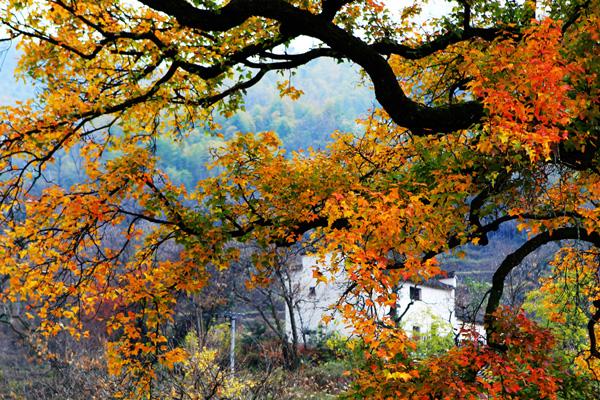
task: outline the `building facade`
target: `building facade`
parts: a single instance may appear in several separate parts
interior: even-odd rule
[[[396,315],[399,319],[399,323],[409,336],[420,336],[429,334],[433,331],[437,335],[458,334],[465,328],[474,328],[483,335],[483,327],[478,324],[468,324],[458,319],[455,310],[457,278],[453,273],[448,273],[447,277],[440,279],[434,279],[421,283],[403,282],[399,285]],[[297,296],[296,303],[296,328],[303,343],[307,344],[324,334],[334,332],[347,336],[353,335],[353,328],[344,322],[340,316],[333,309],[349,285],[342,272],[335,277],[327,276],[327,282],[317,279],[314,274],[315,267],[322,266],[317,258],[310,256],[303,256],[301,265],[294,274]],[[382,317],[390,312],[390,307],[379,306],[375,311],[376,317]],[[290,315],[286,311],[286,333],[291,337]],[[329,323],[324,323],[324,316],[331,316]],[[331,263],[331,255],[323,262]],[[318,270],[327,270],[326,267]]]

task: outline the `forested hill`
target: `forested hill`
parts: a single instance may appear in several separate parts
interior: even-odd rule
[[[375,101],[370,90],[361,84],[359,69],[347,64],[339,64],[327,59],[321,59],[313,62],[300,69],[291,77],[283,77],[273,74],[268,75],[258,84],[247,91],[244,108],[231,118],[215,117],[221,126],[220,132],[226,140],[238,132],[250,132],[273,131],[282,139],[283,145],[288,152],[311,147],[314,149],[325,148],[335,130],[346,132],[358,132],[356,120],[367,115],[374,106]],[[164,137],[160,138],[157,147],[161,162],[160,166],[166,170],[171,177],[185,184],[193,186],[198,179],[203,177],[206,171],[203,167],[210,158],[208,148],[218,146],[222,140],[208,132],[199,132],[188,137],[182,142],[176,142]],[[298,101],[280,97],[277,82],[289,79],[294,87],[305,92]]]
[[[376,104],[371,90],[361,84],[358,69],[350,64],[338,64],[328,59],[319,59],[300,69],[291,77],[283,77],[273,74],[269,75],[257,85],[249,90],[246,97],[246,110],[238,113],[229,120],[220,119],[226,136],[238,131],[247,132],[255,132],[269,130],[276,132],[283,141],[286,148],[292,150],[309,147],[322,148],[335,130],[346,131],[357,131],[355,120],[365,115]],[[291,85],[305,92],[297,102],[288,98],[280,99],[277,88],[277,80],[291,80]]]

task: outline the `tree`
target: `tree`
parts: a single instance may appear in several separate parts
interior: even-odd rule
[[[276,264],[271,267],[268,275],[260,274],[269,281],[261,285],[255,285],[250,288],[246,287],[246,282],[251,279],[257,272],[254,267],[251,258],[252,248],[242,250],[247,254],[241,256],[239,265],[234,269],[237,279],[233,278],[233,284],[231,290],[235,293],[235,297],[256,312],[270,333],[274,335],[281,349],[284,366],[290,370],[299,367],[300,359],[298,352],[301,339],[298,334],[302,327],[302,322],[299,310],[298,304],[306,300],[301,294],[301,288],[294,278],[294,270],[298,268],[298,253],[292,249],[283,249],[275,258]],[[290,326],[290,333],[288,334],[286,326],[286,319]]]
[[[563,389],[560,398],[593,398],[600,395],[600,366],[598,358],[589,353],[596,347],[589,345],[588,337],[596,337],[588,330],[594,328],[590,321],[594,321],[590,305],[598,299],[598,292],[600,288],[598,270],[600,255],[596,249],[566,246],[555,256],[552,265],[551,275],[542,279],[542,286],[528,294],[524,308],[535,315],[540,322],[551,330],[555,338],[560,344],[557,349],[557,357],[562,358],[565,365],[563,369]]]
[[[10,0],[3,3],[0,19],[7,37],[20,39],[20,73],[38,83],[38,94],[34,100],[1,109],[0,142],[1,205],[3,220],[0,273],[6,277],[2,300],[26,303],[43,336],[65,330],[79,336],[87,319],[104,318],[111,339],[107,352],[111,372],[134,377],[139,395],[151,389],[155,365],[171,366],[186,357],[184,349],[167,347],[165,334],[180,292],[198,293],[210,278],[206,268],[226,268],[240,256],[232,241],[251,242],[262,249],[255,257],[256,273],[248,285],[262,285],[274,266],[275,248],[310,241],[321,255],[334,251],[344,257],[331,269],[344,269],[351,282],[348,299],[363,292],[380,304],[395,304],[395,285],[403,279],[428,279],[442,272],[435,256],[467,244],[487,246],[489,234],[511,220],[530,235],[526,242],[500,262],[494,275],[486,308],[487,345],[473,343],[417,364],[404,356],[410,341],[391,321],[372,321],[367,310],[340,301],[340,310],[363,336],[370,355],[368,371],[357,371],[356,394],[371,398],[445,396],[476,399],[483,391],[491,398],[554,397],[560,382],[554,372],[548,333],[521,315],[499,307],[507,275],[529,254],[546,243],[569,239],[600,247],[598,200],[600,193],[598,162],[598,4],[597,0],[518,2],[459,0],[444,17],[416,23],[422,5],[418,0],[394,12],[377,0],[192,0],[141,0],[137,2],[110,0]],[[194,191],[173,184],[156,163],[153,143],[161,136],[193,135],[197,127],[215,128],[213,112],[230,115],[241,106],[243,92],[273,71],[291,71],[321,56],[360,66],[380,106],[362,122],[363,132],[337,135],[327,150],[285,155],[274,132],[240,135],[215,151],[215,176],[199,181]],[[82,155],[86,178],[66,188],[44,182],[44,169],[59,153],[77,148]],[[591,304],[589,324],[590,356],[597,357],[596,339],[600,311]],[[177,260],[156,259],[160,247],[173,240],[183,246]],[[314,46],[298,54],[285,47],[301,35],[316,39]],[[279,85],[281,95],[297,99],[301,94],[288,78]],[[106,232],[116,227],[122,231],[120,241],[106,241]],[[130,242],[136,242],[135,255],[125,258],[122,253]],[[437,392],[434,384],[443,378],[454,383]]]

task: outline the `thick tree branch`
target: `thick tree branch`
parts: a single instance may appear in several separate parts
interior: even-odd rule
[[[253,68],[263,68],[271,70],[280,69],[291,69],[296,68],[320,57],[328,57],[338,59],[344,58],[343,56],[331,49],[327,48],[316,48],[303,53],[286,55],[268,53],[263,53],[267,58],[282,60],[275,62],[267,62],[243,61],[244,64]]]
[[[580,171],[591,170],[597,173],[600,173],[599,167],[600,153],[600,136],[598,134],[589,138],[584,149],[582,150],[574,148],[565,142],[559,143],[557,150],[558,160],[560,163],[572,169]]]
[[[371,47],[379,53],[385,55],[396,54],[406,59],[415,60],[424,58],[431,55],[436,52],[448,48],[450,45],[476,38],[480,38],[484,40],[490,41],[504,34],[507,30],[496,28],[470,28],[466,30],[456,31],[451,31],[419,46],[414,47],[397,43],[391,40],[382,40],[371,45]]]
[[[600,352],[597,346],[597,340],[595,330],[595,326],[600,320],[600,299],[598,299],[593,301],[593,304],[596,309],[595,313],[591,317],[587,325],[588,334],[590,341],[590,356],[593,357],[600,358]]]
[[[282,1],[260,0],[234,0],[217,10],[212,10],[200,9],[185,0],[140,0],[140,2],[156,10],[164,13],[177,19],[179,23],[185,26],[191,26],[201,30],[208,31],[223,32],[232,29],[246,21],[247,19],[256,14],[257,10],[263,7],[271,7],[275,6],[284,7],[293,7]]]
[[[180,24],[195,29],[218,31],[225,31],[239,25],[247,19],[253,16],[271,19],[280,22],[283,35],[290,38],[302,35],[306,35],[320,40],[325,43],[333,50],[362,67],[372,80],[376,97],[379,102],[397,124],[411,129],[415,134],[432,133],[446,133],[462,129],[466,129],[483,117],[483,107],[479,102],[473,101],[437,107],[428,107],[413,101],[402,90],[392,69],[383,56],[374,48],[336,25],[328,19],[297,8],[286,2],[279,0],[234,0],[217,11],[199,9],[182,0],[167,1],[153,0],[140,0],[145,4],[177,19]]]
[[[600,249],[600,233],[596,232],[589,233],[583,229],[576,227],[564,227],[549,231],[543,232],[529,240],[516,250],[505,258],[494,274],[488,302],[486,309],[485,322],[489,341],[492,336],[491,335],[494,331],[494,320],[493,315],[499,306],[503,293],[505,280],[509,273],[516,267],[530,254],[542,246],[553,241],[572,239],[588,242]]]

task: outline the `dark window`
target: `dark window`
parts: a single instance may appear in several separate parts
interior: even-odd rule
[[[316,295],[316,287],[312,286],[313,287],[309,287],[309,294],[308,292],[309,297],[315,297]]]
[[[410,299],[413,300],[421,300],[421,288],[414,287],[410,287]]]

